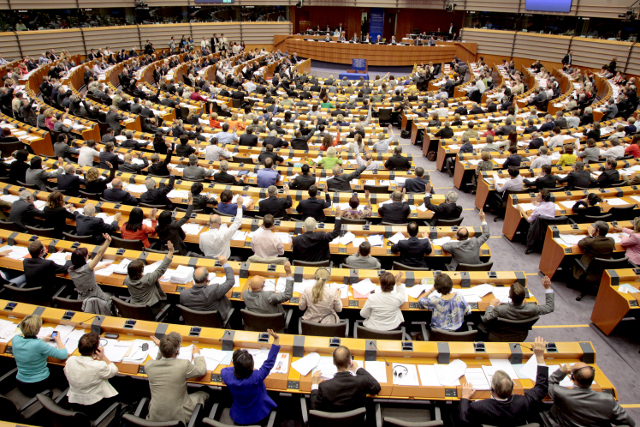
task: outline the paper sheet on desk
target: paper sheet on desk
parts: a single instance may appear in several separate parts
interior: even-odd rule
[[[104,348],[105,355],[111,362],[118,363],[122,362],[124,357],[129,351],[134,341],[119,341],[115,339],[104,339],[100,341]]]
[[[13,203],[18,200],[19,200],[19,196],[18,196],[7,194],[8,195],[4,195],[0,196],[0,199],[7,202],[12,203]]]
[[[441,246],[452,241],[452,238],[449,236],[443,236],[445,237],[438,238],[431,241],[432,245],[439,246]]]
[[[468,368],[465,373],[465,378],[468,383],[471,383],[476,390],[490,390],[491,387],[482,369],[480,368]]]
[[[119,264],[115,265],[114,271],[112,271],[116,274],[120,274],[124,275],[128,274],[128,273],[127,269],[128,265],[133,261],[129,259],[122,259]]]
[[[272,279],[267,279],[264,284],[263,291],[268,292],[272,292],[276,291],[276,292],[280,293],[284,292],[286,285],[283,283],[277,283]]]
[[[573,205],[574,206],[576,202],[575,200],[573,201],[563,201],[557,202],[565,208],[568,209],[573,209]]]
[[[369,278],[367,278],[353,285],[352,286],[353,290],[361,294],[369,294],[370,292],[375,290],[376,286],[377,285],[373,284]]]
[[[418,299],[423,292],[427,292],[429,290],[433,287],[433,285],[421,284],[419,285],[414,285],[413,287],[407,288],[406,287],[406,291],[407,295],[415,299]]]
[[[343,245],[347,245],[352,242],[355,238],[355,235],[351,232],[349,231],[343,236],[339,239],[339,243]]]
[[[177,357],[177,359],[181,359],[190,361],[191,362],[193,358],[193,345],[187,345],[189,346],[184,346],[180,348],[179,353]]]
[[[1,249],[0,247],[0,252],[7,250],[11,250],[11,253],[6,257],[17,260],[22,260],[25,256],[29,254],[28,249],[29,248],[25,247],[5,245]]]
[[[61,335],[63,340],[64,346],[67,350],[68,354],[71,355],[78,347],[79,341],[81,337],[85,334],[84,328],[79,330],[74,330],[65,335],[63,334]],[[63,326],[62,324],[58,326]],[[58,330],[58,328],[55,329]]]
[[[132,363],[142,363],[146,360],[148,356],[155,358],[157,351],[157,347],[152,341],[148,340],[135,340],[132,345],[127,355],[124,356],[122,360],[123,362]],[[145,344],[149,345],[146,351],[141,348]]]
[[[204,227],[204,226],[199,224],[193,223],[189,223],[182,225],[182,228],[186,235],[197,235],[201,232]]]
[[[333,378],[337,372],[337,368],[333,363],[333,357],[321,356],[319,361],[316,367],[311,371],[314,373],[319,370],[320,370],[322,374],[322,378],[329,379]]]
[[[312,352],[300,359],[291,363],[291,367],[301,374],[301,376],[305,376],[320,363],[320,356],[317,352]]]
[[[520,206],[526,211],[534,210],[535,209],[535,205],[531,203],[518,203],[518,206]]]
[[[103,260],[98,263],[97,267],[104,265],[108,265],[108,267],[99,269],[94,269],[94,271],[96,275],[100,275],[109,276],[114,273],[116,266],[113,262],[115,260]]]
[[[366,239],[364,238],[354,238],[352,242],[351,242],[354,248],[356,248],[360,246],[360,245],[366,241]]]
[[[459,378],[464,375],[467,367],[466,363],[465,363],[459,359],[455,359],[455,360],[448,364],[439,364],[435,365],[436,374],[440,383],[445,386],[454,386],[460,385]]]
[[[18,324],[7,320],[0,319],[0,343],[8,343],[13,337],[19,333]]]
[[[621,284],[618,289],[619,292],[624,293],[639,293],[640,291],[635,287],[629,284],[628,284],[624,283],[626,284]]]
[[[200,349],[200,355],[204,357],[207,367],[207,371],[214,371],[221,362],[223,356],[218,354],[219,350],[207,348],[202,348],[204,349]]]
[[[564,234],[560,234],[559,237],[565,244],[567,246],[573,246],[577,245],[579,241],[583,239],[586,236],[584,235]]]
[[[517,379],[519,378],[516,372],[511,363],[508,359],[499,359],[489,358],[492,366],[504,371],[513,379]]]
[[[417,368],[419,373],[420,379],[422,386],[428,386],[441,387],[442,385],[439,380],[437,374],[436,365],[418,365]]]
[[[248,232],[243,232],[238,230],[238,231],[235,232],[231,239],[232,240],[245,241],[248,235]]]
[[[612,206],[624,206],[632,204],[620,198],[613,198],[611,199],[605,199],[606,203]]]
[[[382,247],[384,243],[383,240],[383,236],[381,235],[371,235],[367,237],[368,242],[370,243],[372,247],[379,246],[377,247]]]
[[[494,287],[493,292],[494,298],[495,298],[499,299],[501,303],[506,303],[510,302],[509,293],[509,287]]]
[[[398,232],[393,235],[393,236],[389,238],[389,241],[393,243],[393,244],[397,244],[399,241],[408,239],[400,232]]]

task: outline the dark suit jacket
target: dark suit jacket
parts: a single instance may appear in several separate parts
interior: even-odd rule
[[[221,172],[215,173],[213,176],[215,182],[218,183],[228,184],[239,185],[238,181],[237,181],[235,176],[231,175],[227,172]]]
[[[324,200],[313,197],[300,201],[296,208],[297,212],[302,215],[303,220],[309,217],[313,217],[316,221],[320,222],[324,222],[326,219],[323,209],[331,207],[331,203],[330,198],[328,193],[325,193],[326,196]]]
[[[55,276],[59,274],[65,274],[67,271],[67,265],[59,265],[51,260],[40,258],[25,258],[23,261],[23,268],[26,278],[25,288],[30,288],[42,286],[44,288],[53,287],[56,282]]]
[[[290,208],[292,205],[292,199],[290,195],[285,198],[280,198],[276,196],[266,198],[259,203],[259,213],[262,217],[267,214],[272,214],[276,218],[282,218],[285,220],[289,219],[286,209]]]
[[[420,239],[417,237],[410,237],[409,239],[401,241],[391,247],[391,251],[395,253],[400,253],[400,258],[399,262],[405,265],[415,267],[427,267],[427,264],[424,255],[428,255],[432,252],[432,248],[429,239]]]
[[[429,182],[429,180],[422,177],[415,177],[417,178],[406,179],[404,187],[407,193],[425,193],[425,187]]]
[[[57,182],[57,188],[60,190],[64,190],[66,195],[75,197],[79,195],[79,189],[80,184],[86,185],[87,181],[83,178],[77,175],[70,175],[65,173],[65,174],[58,175]]]
[[[149,166],[147,170],[149,175],[158,175],[163,176],[170,175],[170,171],[168,170],[167,165],[170,164],[171,158],[173,151],[172,149],[169,149],[166,156],[164,161],[158,162]]]
[[[76,225],[77,235],[82,236],[93,236],[95,243],[100,244],[104,242],[102,235],[104,233],[112,234],[117,231],[118,227],[117,221],[114,221],[110,224],[105,223],[101,218],[93,217],[82,215],[76,215]]]
[[[225,268],[226,280],[222,284],[200,285],[196,285],[180,293],[180,303],[185,306],[191,309],[201,311],[210,311],[217,310],[223,320],[226,318],[232,306],[226,294],[235,284],[234,274],[231,267]]]
[[[257,135],[252,134],[248,134],[244,133],[246,134],[241,135],[239,139],[238,145],[243,146],[255,147],[258,143],[258,139]]]
[[[14,223],[23,230],[25,225],[35,225],[39,222],[33,217],[38,216],[44,218],[44,213],[40,210],[36,208],[33,204],[21,199],[19,199],[12,204],[9,216],[9,221]]]
[[[566,177],[558,179],[558,183],[562,183],[567,182],[567,189],[571,190],[576,187],[588,188],[592,182],[595,182],[595,178],[592,177],[589,171],[581,170],[583,171],[573,171],[569,173]]]
[[[138,200],[128,192],[122,189],[108,188],[104,191],[103,196],[104,198],[111,202],[115,202],[124,204],[128,205],[137,206]]]
[[[178,144],[176,147],[176,155],[182,157],[188,157],[188,156],[196,151],[195,147],[188,144]]]
[[[618,169],[606,169],[597,177],[597,185],[601,188],[607,187],[616,182],[620,180],[620,175]]]
[[[359,368],[354,377],[349,371],[339,372],[331,379],[320,383],[317,390],[312,390],[310,398],[310,409],[331,412],[346,412],[366,406],[366,394],[376,395],[380,392],[381,387],[377,380],[372,376],[363,368]]]
[[[382,221],[397,224],[403,224],[407,223],[407,219],[411,212],[410,208],[408,203],[402,202],[393,202],[389,204],[386,204],[379,208],[378,213],[382,218]]]
[[[331,233],[317,231],[306,232],[293,238],[292,243],[293,259],[305,261],[324,261],[330,259],[330,252],[329,243],[340,235],[341,227],[341,220],[336,218],[334,229]]]
[[[103,169],[109,169],[107,165],[106,164],[107,161],[111,163],[113,167],[119,167],[117,166],[124,163],[124,160],[120,159],[117,154],[113,153],[109,153],[102,151],[100,154],[99,158],[100,162],[100,168]]]
[[[401,155],[395,154],[385,162],[385,168],[392,170],[407,170],[411,168],[411,162],[406,158]]]
[[[528,179],[525,179],[524,182],[527,186],[535,186],[538,191],[547,188],[555,188],[557,181],[557,177],[553,175],[544,175],[546,176],[539,177],[532,181]]]
[[[292,189],[304,190],[308,190],[310,186],[315,184],[316,181],[315,176],[308,175],[299,175],[291,182],[290,187]]]
[[[515,394],[505,401],[501,401],[493,399],[487,399],[471,402],[467,399],[461,399],[459,407],[459,416],[461,421],[467,425],[490,425],[498,427],[509,427],[523,425],[527,424],[527,420],[532,419],[532,413],[547,394],[548,386],[548,366],[538,366],[537,370],[536,381],[534,388],[525,391],[524,396]]]
[[[428,209],[434,212],[434,215],[431,221],[430,220],[431,225],[435,225],[438,219],[454,219],[459,218],[462,212],[462,207],[457,205],[454,203],[443,203],[439,205],[435,205],[431,204],[430,198],[427,200],[425,200],[425,204]]]
[[[347,192],[352,191],[350,184],[351,180],[359,177],[366,168],[366,166],[362,164],[356,171],[349,174],[343,174],[337,177],[334,177],[327,180],[327,186],[330,191],[340,191]]]
[[[157,188],[150,190],[140,195],[140,202],[153,205],[163,205],[170,209],[171,209],[172,204],[167,198],[167,194],[174,188],[175,177],[172,175],[168,184],[161,188]]]

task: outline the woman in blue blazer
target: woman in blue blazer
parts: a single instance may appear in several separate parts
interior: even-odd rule
[[[232,394],[233,402],[229,415],[236,424],[252,425],[261,424],[262,420],[268,417],[273,409],[277,407],[276,403],[268,396],[264,380],[269,374],[274,365],[280,349],[279,336],[272,330],[268,328],[268,332],[274,339],[268,357],[259,370],[254,370],[254,363],[252,355],[245,350],[235,350],[232,358],[234,367],[223,368],[220,375]]]

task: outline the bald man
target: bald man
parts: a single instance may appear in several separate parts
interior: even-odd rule
[[[221,320],[223,327],[227,324],[229,315],[231,308],[231,303],[225,294],[235,285],[234,273],[225,256],[219,255],[217,259],[224,269],[226,277],[221,281],[216,278],[212,284],[210,279],[208,270],[204,267],[200,267],[196,269],[193,276],[194,282],[193,287],[186,289],[180,293],[180,304],[193,310],[202,311],[212,311],[217,310]]]
[[[243,292],[243,297],[247,310],[261,314],[271,314],[280,313],[284,315],[284,310],[281,303],[290,300],[293,294],[293,279],[291,265],[288,261],[284,266],[286,274],[286,282],[285,291],[281,293],[263,290],[266,280],[263,276],[254,276],[249,283],[249,288]]]
[[[337,373],[330,380],[322,381],[322,372],[318,370],[312,375],[312,388],[310,400],[310,409],[331,412],[345,412],[365,407],[367,394],[375,395],[379,393],[381,389],[379,382],[363,368],[359,368],[358,363],[352,360],[350,350],[344,346],[340,346],[333,352],[333,362],[337,369]]]
[[[407,224],[407,218],[411,215],[411,210],[409,204],[403,201],[403,197],[405,190],[401,191],[394,191],[392,194],[392,203],[388,203],[383,205],[379,208],[378,213],[382,218],[382,221],[393,224]]]
[[[112,188],[108,188],[104,190],[103,196],[107,201],[124,204],[128,205],[137,206],[138,200],[128,192],[123,189],[123,183],[121,178],[115,177],[112,182]]]
[[[119,171],[137,174],[140,174],[142,170],[148,167],[149,163],[147,159],[140,152],[138,158],[142,160],[142,164],[133,162],[133,157],[131,153],[126,153],[124,156],[124,163],[118,166]]]
[[[469,233],[466,227],[459,228],[456,234],[457,239],[446,243],[442,246],[443,250],[452,254],[452,261],[449,268],[454,271],[460,263],[471,264],[481,264],[479,253],[481,246],[487,241],[490,236],[490,230],[483,211],[481,210],[478,215],[482,226],[482,235],[469,238]]]
[[[241,195],[236,200],[237,206],[237,212],[232,224],[228,227],[226,223],[223,226],[220,215],[215,214],[211,215],[209,221],[209,230],[200,234],[199,241],[200,250],[204,253],[206,257],[214,258],[220,255],[227,257],[231,256],[230,245],[230,240],[242,224],[243,206],[243,199]]]

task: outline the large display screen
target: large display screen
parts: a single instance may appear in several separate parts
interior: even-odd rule
[[[525,9],[528,11],[536,11],[559,12],[570,12],[571,10],[572,0],[526,0],[526,5]]]

